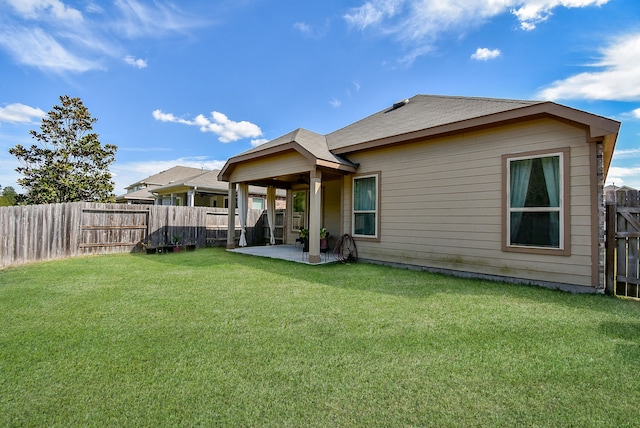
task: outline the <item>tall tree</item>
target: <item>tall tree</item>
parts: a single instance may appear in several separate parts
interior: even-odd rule
[[[30,134],[39,144],[34,144],[28,149],[19,144],[8,151],[19,160],[21,165],[15,170],[24,176],[17,181],[26,191],[25,199],[28,204],[40,204],[81,201],[102,202],[112,202],[116,199],[113,193],[114,184],[108,168],[115,160],[117,146],[100,142],[98,134],[92,132],[96,119],[92,117],[80,98],[73,98],[66,95],[60,97],[61,104],[55,106],[42,120],[39,132],[31,129]]]

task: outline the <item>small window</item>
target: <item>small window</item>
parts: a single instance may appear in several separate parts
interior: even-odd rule
[[[564,212],[564,153],[554,153],[548,155],[532,157],[507,158],[507,247],[554,249],[560,250],[564,249],[564,231],[566,226],[564,222],[565,217]]]
[[[254,197],[252,199],[252,209],[263,210],[264,210],[265,202],[264,198]]]
[[[368,175],[364,176],[354,177],[353,182],[353,219],[352,223],[353,235],[357,237],[378,238],[378,222],[379,218],[378,209],[378,175]]]

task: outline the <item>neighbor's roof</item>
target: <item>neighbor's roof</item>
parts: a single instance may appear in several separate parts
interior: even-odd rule
[[[158,186],[152,185],[136,191],[130,192],[116,196],[116,202],[131,201],[141,201],[152,202],[156,199],[150,192]]]
[[[154,192],[173,189],[179,187],[184,187],[195,188],[203,190],[220,190],[226,192],[228,188],[228,183],[218,181],[217,176],[220,170],[210,170],[206,171],[200,170],[197,174],[178,180],[172,182],[155,188]]]
[[[139,185],[151,185],[162,186],[179,180],[183,180],[189,177],[202,173],[204,169],[181,166],[176,166],[169,169],[153,175],[139,181],[128,186],[127,189],[135,187]]]
[[[219,181],[218,176],[221,170],[213,169],[215,170],[206,171],[196,175],[189,177],[184,180],[176,181],[170,184],[153,188],[153,193],[161,193],[180,188],[188,188],[203,192],[224,194],[228,193],[229,184],[227,182]],[[249,186],[249,193],[256,195],[266,195],[266,188],[255,186]],[[285,196],[286,194],[281,191],[277,191],[275,196]]]

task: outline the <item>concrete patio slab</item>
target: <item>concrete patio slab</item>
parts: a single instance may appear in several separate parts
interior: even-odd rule
[[[298,245],[267,245],[263,246],[240,247],[233,249],[228,249],[228,251],[238,253],[270,258],[286,260],[301,263],[315,265],[336,262],[332,252],[321,254],[321,259],[320,263],[311,264],[308,260],[308,253],[302,253],[302,247]]]

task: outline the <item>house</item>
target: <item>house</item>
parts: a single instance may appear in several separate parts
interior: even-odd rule
[[[301,128],[229,159],[218,177],[230,183],[229,195],[249,184],[287,189],[287,243],[293,243],[297,237],[296,229],[301,223],[309,228],[309,262],[319,262],[319,228],[325,226],[334,237],[349,233],[357,244],[359,257],[368,261],[415,267],[435,271],[547,286],[581,292],[602,292],[604,285],[603,186],[621,123],[552,102],[418,95],[392,105],[368,117],[324,136]]]
[[[638,189],[636,189],[625,185],[621,186],[617,186],[614,184],[604,187],[605,201],[607,203],[616,203],[617,195],[624,194],[629,191],[633,191]]]
[[[218,181],[219,170],[208,170],[179,166],[170,169],[142,180],[127,187],[128,193],[117,198],[118,202],[155,204],[160,205],[187,206],[228,207],[228,183]],[[266,189],[255,186],[249,186],[249,208],[265,210]],[[276,194],[276,209],[285,209],[286,192],[282,190]]]
[[[195,175],[157,187],[152,191],[156,200],[156,204],[165,205],[200,206],[228,208],[228,183],[219,181],[218,176],[220,170],[201,171]],[[266,188],[250,185],[248,191],[248,208],[265,210]],[[285,209],[286,193],[283,189],[276,193],[276,209]]]
[[[153,175],[141,180],[126,187],[127,192],[116,197],[117,203],[138,204],[156,204],[156,196],[152,193],[156,188],[191,177],[197,174],[201,174],[203,170],[199,168],[194,168],[182,166],[175,166],[169,169]]]

